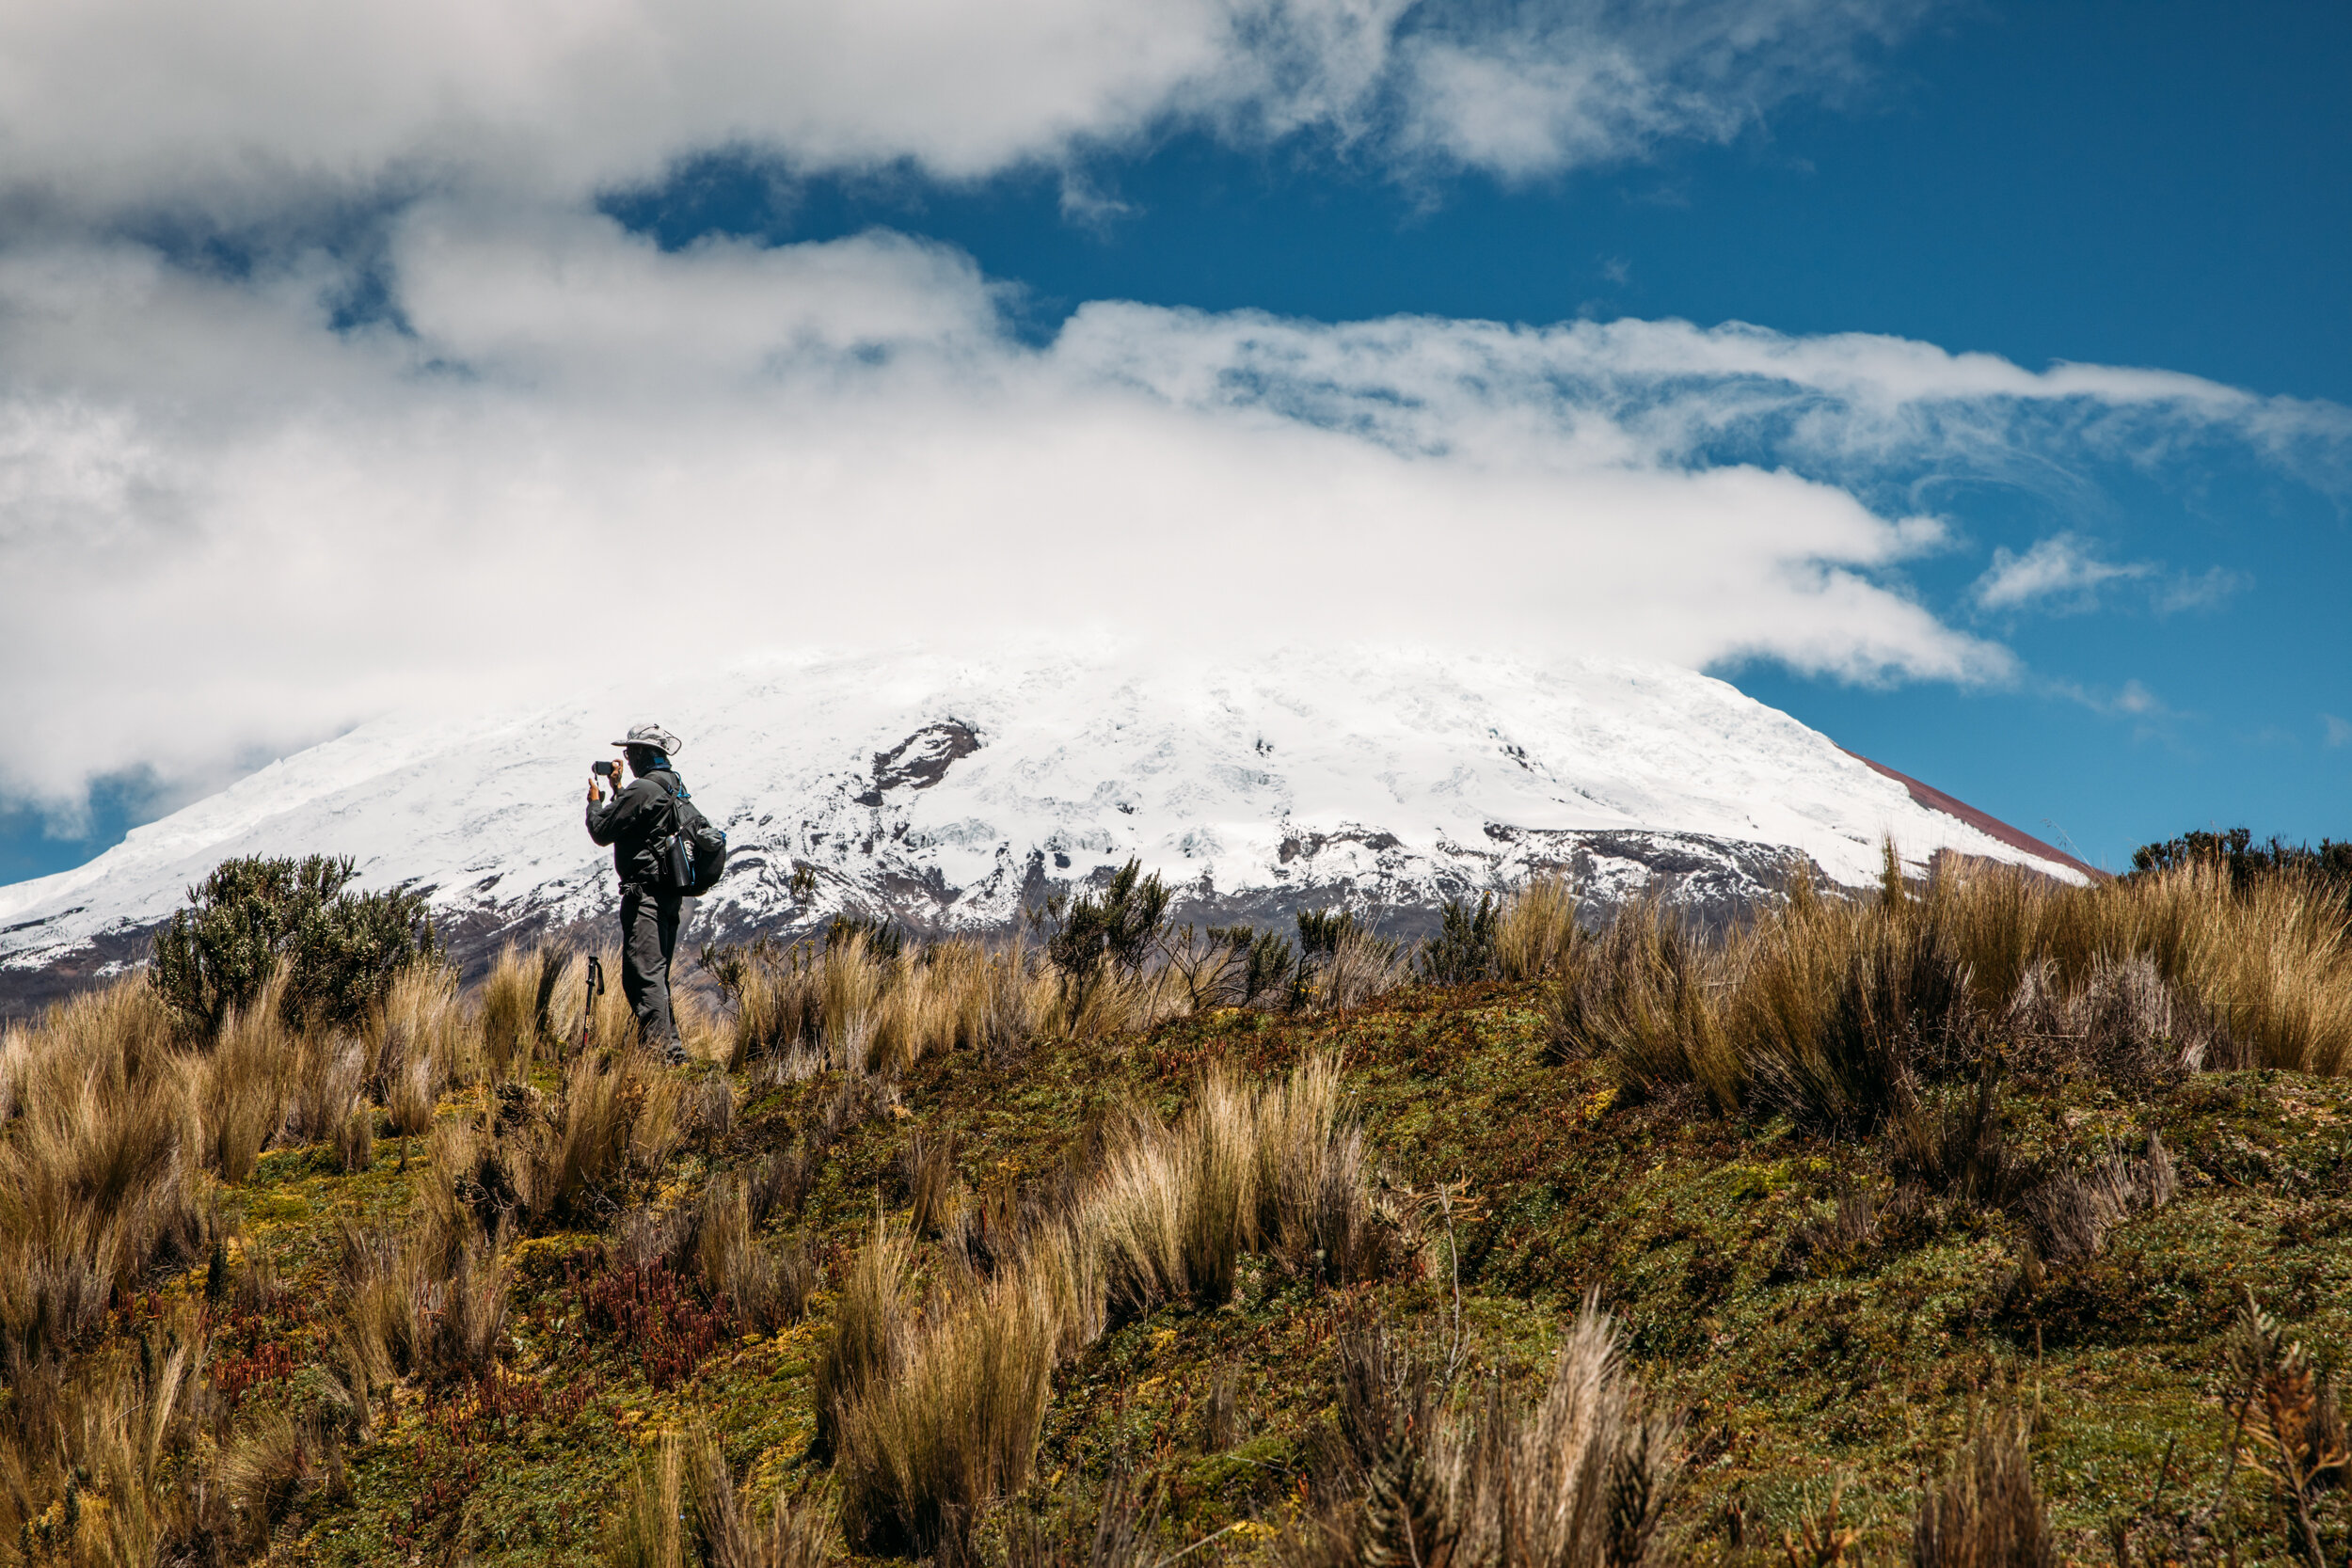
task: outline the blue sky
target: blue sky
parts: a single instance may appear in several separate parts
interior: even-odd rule
[[[782,266],[898,278],[854,355],[907,364],[916,341],[1117,365],[1210,362],[1262,311],[1302,325],[1430,317],[1429,344],[1458,345],[1461,323],[1744,323],[1858,364],[1865,333],[2041,373],[2060,363],[2159,370],[2251,394],[2249,411],[2182,419],[2121,398],[1944,402],[1892,445],[1805,430],[1823,395],[1858,429],[1873,403],[1807,384],[1768,418],[1716,418],[1730,377],[1708,382],[1701,434],[1644,456],[1677,475],[1740,463],[1805,479],[1811,498],[1934,527],[1832,552],[1876,597],[1818,654],[1803,602],[1711,637],[1723,601],[1661,599],[1655,653],[1702,663],[1840,741],[2112,866],[2144,839],[2213,823],[2302,838],[2352,833],[2352,646],[2334,604],[2352,566],[2352,10],[2307,5],[1859,7],[1871,27],[1806,21],[1775,54],[1710,43],[1705,5],[1664,44],[1609,6],[1524,7],[1488,35],[1456,19],[1477,59],[1543,55],[1551,69],[1619,44],[1657,91],[1528,99],[1531,115],[1600,106],[1597,140],[1522,142],[1463,110],[1442,122],[1409,80],[1343,103],[1274,91],[1200,108],[1198,83],[1125,110],[1089,100],[1041,131],[989,100],[937,117],[812,110],[752,136],[681,122],[632,140],[628,108],[582,110],[596,157],[510,156],[497,137],[434,124],[361,135],[336,160],[257,182],[243,144],[193,180],[164,157],[167,123],[91,164],[65,155],[0,212],[0,260],[67,252],[87,274],[146,267],[168,373],[125,369],[120,346],[94,328],[0,339],[0,369],[22,410],[129,409],[116,424],[75,411],[72,438],[115,441],[59,479],[53,463],[0,503],[68,522],[0,531],[48,605],[68,604],[121,528],[218,536],[223,561],[305,549],[297,522],[240,535],[214,515],[367,515],[336,592],[391,599],[358,619],[480,625],[405,581],[382,535],[408,529],[456,552],[453,574],[517,583],[562,528],[524,520],[526,482],[447,455],[376,466],[360,427],[450,420],[453,387],[504,388],[529,428],[613,429],[612,380],[725,390],[672,341],[619,345],[533,301],[527,327],[497,315],[522,295],[460,286],[527,252],[529,276],[576,280],[598,266],[678,308],[682,340],[749,313],[782,344]],[[79,863],[147,815],[362,717],[407,686],[464,681],[464,661],[392,657],[381,629],[303,679],[301,642],[191,621],[76,707],[41,710],[107,739],[72,747],[0,817],[0,881]],[[1690,404],[1669,344],[1602,353],[1609,393],[1542,391],[1587,373],[1549,359],[1510,396],[1443,404],[1391,444],[1450,462],[1521,420]],[[1422,397],[1362,380],[1363,344],[1305,334],[1204,404],[1151,383],[1174,407],[1353,430],[1372,405]],[[254,401],[230,340],[303,394],[237,420],[186,410]],[[1593,603],[1568,589],[1513,612],[1525,638],[1573,637]],[[329,105],[249,129],[250,143],[313,144]],[[783,563],[810,560],[804,509],[758,531]],[[544,643],[579,601],[552,585],[524,622]],[[1417,520],[1440,558],[1459,505],[1439,488]],[[21,702],[57,684],[23,645],[8,657]],[[235,654],[174,689],[173,659],[228,638]],[[943,370],[894,406],[965,408]],[[81,618],[129,626],[155,601],[95,604]],[[1206,314],[1119,316],[1081,308],[1113,300]],[[327,625],[303,578],[271,592]],[[1641,502],[1580,528],[1645,530]],[[1340,369],[1285,381],[1287,363],[1321,354]],[[1572,48],[1546,30],[1554,12],[1583,29]],[[876,229],[922,243],[872,252]]]

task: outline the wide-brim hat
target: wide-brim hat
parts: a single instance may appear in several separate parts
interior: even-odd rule
[[[610,743],[617,747],[644,746],[652,748],[666,754],[675,754],[680,748],[680,743],[675,736],[652,721],[632,725],[625,738]]]

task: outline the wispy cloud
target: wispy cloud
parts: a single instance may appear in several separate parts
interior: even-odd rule
[[[2170,571],[2154,562],[2114,562],[2101,558],[2095,547],[2073,534],[2062,533],[2039,540],[2022,553],[1996,546],[1989,568],[1970,592],[1978,609],[1991,612],[2034,610],[2058,613],[2081,612],[2096,607],[2106,585],[2130,582],[2142,588],[2152,608],[2160,615],[2211,608],[2251,584],[2248,575],[2217,566],[2194,574]]]
[[[1990,610],[2008,610],[2030,607],[2074,609],[2090,608],[2100,586],[2110,581],[2148,577],[2155,568],[2147,562],[2115,563],[2103,561],[2081,541],[2069,533],[2041,539],[2021,554],[1996,547],[1991,567],[1974,587],[1973,594],[1979,607]]]
[[[2165,576],[2154,587],[2153,605],[2159,615],[2210,609],[2249,589],[2253,581],[2249,574],[2214,565],[2201,573],[2181,573]]]
[[[2328,748],[2339,748],[2352,744],[2352,721],[2331,714],[2321,714],[2324,743]]]
[[[2129,678],[2115,688],[2092,687],[2061,677],[2039,676],[2029,682],[2033,689],[2075,704],[2101,715],[2138,721],[2138,733],[2145,736],[2181,721],[2200,719],[2199,714],[2175,708],[2138,678]]]

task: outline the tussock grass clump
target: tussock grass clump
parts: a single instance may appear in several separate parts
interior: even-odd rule
[[[438,965],[414,965],[403,971],[391,983],[382,1005],[371,1015],[368,1040],[372,1074],[394,1133],[419,1137],[429,1132],[439,1098],[451,1085],[479,1082],[485,1066],[480,1033],[459,1000],[455,972]]]
[[[2156,1209],[2170,1201],[2178,1189],[2174,1164],[2159,1134],[2151,1132],[2140,1154],[2127,1158],[2110,1150],[2085,1170],[2059,1170],[2024,1189],[2014,1204],[2037,1259],[2065,1265],[2093,1257],[2101,1250],[2107,1231],[2125,1218]]]
[[[103,1346],[65,1375],[53,1369],[15,1383],[0,1423],[0,1532],[25,1562],[83,1565],[241,1560],[254,1554],[299,1498],[342,1483],[341,1436],[332,1419],[273,1409],[241,1420],[207,1380],[212,1338],[200,1309],[185,1304],[146,1324],[135,1340]]]
[[[927,1136],[919,1132],[913,1134],[899,1155],[900,1171],[911,1197],[910,1225],[915,1234],[927,1237],[939,1236],[955,1218],[960,1205],[960,1185],[957,1171],[954,1133]]]
[[[1659,1544],[1659,1524],[1680,1477],[1678,1420],[1652,1407],[1625,1368],[1613,1322],[1588,1301],[1553,1362],[1546,1388],[1532,1409],[1516,1410],[1495,1390],[1472,1412],[1451,1409],[1430,1361],[1406,1349],[1380,1318],[1359,1316],[1338,1337],[1340,1446],[1325,1457],[1327,1500],[1314,1521],[1287,1539],[1287,1557],[1301,1568],[1357,1568],[1362,1564],[1445,1563],[1500,1568],[1597,1568],[1650,1562]]]
[[[1025,1483],[1050,1393],[1057,1332],[1052,1297],[1025,1275],[1012,1272],[908,1338],[895,1366],[841,1404],[837,1439],[843,1529],[849,1540],[867,1550],[937,1550],[943,1543],[959,1543],[986,1504]]]
[[[251,1176],[259,1154],[277,1133],[286,1110],[294,1061],[294,1035],[282,1022],[279,1003],[283,979],[273,974],[248,1005],[231,1009],[219,1024],[211,1053],[190,1058],[197,1102],[204,1111],[206,1162],[230,1183],[241,1183]]]
[[[771,1251],[758,1236],[762,1215],[756,1183],[723,1178],[714,1180],[695,1207],[692,1224],[692,1270],[709,1301],[723,1308],[740,1331],[766,1333],[802,1318],[813,1285],[814,1265],[803,1243],[795,1238],[781,1255]]]
[[[569,951],[545,943],[525,950],[509,943],[501,949],[484,986],[480,1002],[480,1024],[487,1064],[495,1076],[505,1079],[529,1072],[544,1052],[561,1045],[555,1022],[559,989],[572,961]]]
[[[233,1156],[275,1124],[274,1104],[258,1134],[237,1118],[250,1110],[237,1101],[209,1120],[198,1093],[204,1064],[172,1047],[170,1020],[155,999],[134,982],[80,996],[54,1010],[40,1026],[14,1035],[11,1116],[0,1143],[0,1369],[11,1383],[94,1332],[113,1297],[132,1288],[153,1267],[202,1258],[210,1236],[210,1203],[199,1176],[210,1153],[227,1143]]]
[[[151,1330],[144,1357],[119,1348],[63,1381],[55,1374],[16,1384],[17,1396],[0,1427],[0,1464],[8,1481],[0,1490],[0,1530],[30,1559],[77,1562],[152,1562],[230,1525],[223,1510],[193,1505],[186,1489],[174,1485],[174,1462],[195,1443],[207,1390],[199,1378],[208,1338],[192,1313]],[[58,1508],[71,1496],[76,1506]]]
[[[344,1226],[342,1237],[342,1291],[338,1338],[345,1363],[362,1389],[379,1388],[405,1376],[445,1384],[482,1374],[501,1355],[511,1270],[494,1249],[430,1211],[405,1232]]]
[[[1359,1132],[1344,1119],[1336,1061],[1321,1056],[1302,1064],[1285,1081],[1254,1095],[1223,1069],[1203,1076],[1185,1113],[1168,1127],[1138,1114],[1113,1127],[1105,1140],[1101,1171],[1073,1215],[1081,1245],[1097,1255],[1112,1309],[1142,1312],[1171,1299],[1214,1307],[1231,1297],[1242,1256],[1262,1246],[1275,1249],[1298,1271],[1335,1280],[1365,1277],[1385,1264],[1385,1248],[1371,1210]]]
[[[1926,1491],[1912,1532],[1911,1560],[1915,1568],[2055,1568],[2060,1559],[2032,1471],[2025,1416],[2014,1408],[1996,1408],[1979,1417],[1970,1440],[1953,1459],[1943,1477]]]
[[[908,1323],[903,1298],[913,1257],[912,1242],[902,1230],[878,1223],[871,1238],[852,1258],[833,1309],[831,1332],[818,1366],[815,1391],[817,1452],[834,1452],[847,1405],[861,1397],[870,1383],[892,1372],[899,1363]]]
[[[980,1509],[1027,1479],[1055,1366],[1093,1340],[1116,1316],[1143,1313],[1168,1300],[1213,1307],[1232,1299],[1245,1253],[1271,1247],[1302,1273],[1337,1281],[1363,1278],[1388,1262],[1391,1247],[1367,1189],[1359,1133],[1344,1111],[1336,1061],[1318,1057],[1256,1092],[1221,1069],[1203,1075],[1186,1110],[1171,1124],[1133,1109],[1101,1130],[1098,1166],[1058,1212],[1039,1217],[988,1280],[935,1302],[920,1323],[909,1325],[900,1301],[911,1245],[902,1233],[881,1230],[853,1263],[835,1309],[834,1337],[818,1370],[819,1442],[833,1444],[847,1537],[863,1549],[959,1550]]]
[[[1965,1057],[1975,1022],[1965,961],[1946,919],[1949,902],[1905,897],[1899,873],[1890,869],[1891,888],[1875,904],[1826,899],[1805,879],[1795,882],[1784,906],[1760,919],[1734,958],[1737,967],[1724,999],[1723,1028],[1741,1058],[1751,1091],[1764,1104],[1788,1112],[1800,1126],[1825,1132],[1869,1133],[1910,1103],[1918,1073]]]
[[[1548,978],[1569,964],[1584,937],[1578,924],[1576,896],[1564,879],[1554,876],[1534,879],[1503,904],[1494,933],[1494,960],[1501,978],[1513,981],[1533,981]]]
[[[630,1475],[627,1499],[607,1528],[602,1560],[612,1568],[812,1568],[840,1559],[832,1520],[807,1497],[778,1491],[765,1508],[757,1506],[748,1474],[739,1483],[708,1428],[697,1420],[681,1433],[667,1433],[644,1450]]]
[[[518,1085],[501,1092],[496,1109],[477,1122],[445,1123],[436,1130],[436,1166],[453,1181],[457,1197],[481,1216],[486,1232],[509,1222],[525,1228],[581,1221],[594,1224],[621,1210],[632,1187],[650,1179],[684,1136],[684,1086],[650,1054],[633,1044],[616,1053],[578,1056],[566,1071],[561,1095],[547,1096]]]
[[[1969,870],[1946,861],[1924,885],[1906,882],[1890,845],[1881,890],[1871,898],[1838,897],[1800,878],[1783,902],[1716,944],[1703,943],[1650,900],[1630,905],[1595,939],[1573,944],[1544,1001],[1551,1049],[1565,1055],[1601,1054],[1626,1087],[1648,1093],[1695,1084],[1724,1112],[1784,1113],[1807,1132],[1863,1136],[1904,1121],[1926,1085],[1970,1077],[1994,1056],[2038,1075],[2085,1075],[2137,1085],[2189,1070],[2261,1066],[2336,1076],[2352,1068],[2352,925],[2335,884],[2289,871],[2236,885],[2217,866],[2198,863],[2076,889],[2000,868]]]
[[[1747,1067],[1726,1038],[1718,1003],[1721,964],[1689,927],[1652,898],[1627,906],[1597,938],[1572,950],[1561,980],[1545,993],[1544,1009],[1549,1048],[1558,1056],[1597,1054],[1609,1060],[1622,1086],[1645,1093],[1689,1083],[1701,1086],[1720,1109],[1733,1110],[1745,1101]]]
[[[882,948],[863,927],[844,927],[821,949],[808,943],[707,950],[702,960],[737,1005],[726,1052],[731,1071],[759,1060],[802,1058],[850,1070],[903,1072],[931,1054],[961,1049],[1008,1050],[1040,1027],[1057,988],[1021,943],[993,954],[969,942],[948,942],[920,950],[901,942]]]
[[[1327,958],[1314,977],[1314,1002],[1321,1006],[1336,1010],[1362,1007],[1398,989],[1409,978],[1410,965],[1402,944],[1352,926],[1338,936]]]

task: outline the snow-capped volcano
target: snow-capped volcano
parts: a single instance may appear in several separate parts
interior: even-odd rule
[[[37,973],[79,977],[144,953],[145,934],[212,864],[234,854],[351,854],[367,887],[424,887],[462,955],[478,959],[505,936],[602,916],[618,895],[609,854],[588,842],[580,815],[589,767],[633,721],[654,718],[683,738],[676,763],[697,803],[731,835],[728,879],[694,916],[702,935],[808,927],[840,911],[886,911],[918,929],[1004,928],[1050,889],[1104,876],[1134,855],[1179,892],[1179,908],[1215,918],[1280,918],[1296,908],[1348,904],[1416,929],[1439,899],[1560,869],[1599,905],[1656,879],[1704,914],[1729,913],[1804,862],[1847,885],[1874,878],[1885,836],[1915,865],[1943,848],[2081,879],[2076,862],[1840,750],[1826,737],[1716,679],[1657,665],[1354,649],[1181,661],[1063,648],[970,659],[929,654],[779,657],[655,689],[615,687],[524,711],[379,720],[272,766],[130,836],[83,868],[0,889],[0,977],[22,997]]]

